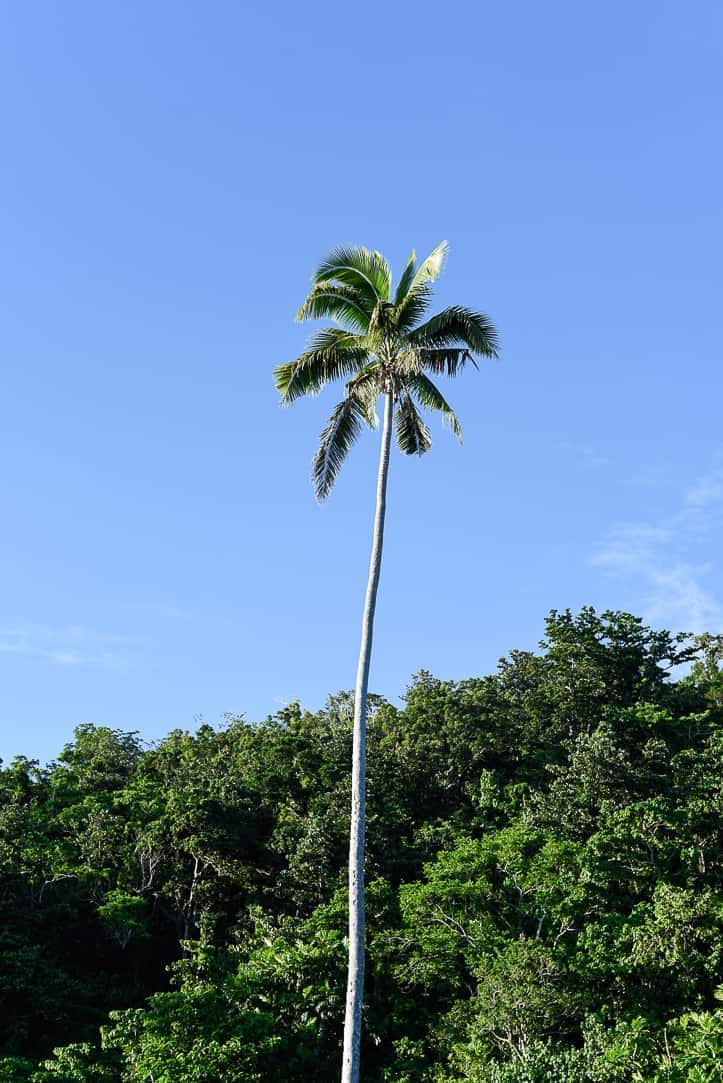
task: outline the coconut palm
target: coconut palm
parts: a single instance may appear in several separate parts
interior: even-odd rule
[[[442,241],[419,266],[413,251],[393,292],[390,267],[381,254],[360,247],[338,247],[320,265],[313,276],[313,287],[297,314],[298,321],[331,318],[335,323],[316,332],[299,358],[277,367],[273,376],[284,405],[317,392],[333,381],[345,379],[345,395],[331,413],[313,460],[312,480],[317,497],[323,501],[331,490],[344,459],[364,427],[377,428],[376,404],[381,395],[384,405],[372,549],[356,682],[353,733],[352,796],[349,865],[349,963],[344,1041],[342,1083],[358,1082],[364,961],[364,921],[365,749],[368,681],[377,590],[380,575],[392,426],[401,453],[423,455],[431,446],[430,434],[420,414],[420,407],[440,412],[461,442],[461,429],[456,415],[431,377],[457,375],[469,362],[476,367],[476,357],[497,357],[497,333],[487,317],[462,306],[451,306],[428,319],[433,284],[444,266],[448,245]]]

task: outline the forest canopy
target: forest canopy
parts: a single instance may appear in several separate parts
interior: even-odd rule
[[[723,1054],[721,844],[723,721],[723,638],[654,631],[633,615],[587,609],[550,613],[539,652],[512,650],[491,675],[447,682],[422,671],[414,677],[400,708],[372,695],[368,731],[368,950],[362,1076],[371,1083],[501,1083],[719,1080]],[[21,756],[0,770],[0,1079],[9,1083],[335,1081],[338,1076],[346,972],[346,878],[353,696],[342,691],[314,713],[293,704],[259,724],[230,716],[223,726],[174,731],[150,748],[136,734],[87,724],[47,767]]]

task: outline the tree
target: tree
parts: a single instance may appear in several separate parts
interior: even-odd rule
[[[468,362],[476,366],[475,357],[497,357],[497,334],[489,318],[462,306],[452,306],[425,320],[432,294],[432,285],[444,266],[448,244],[442,241],[419,266],[412,251],[393,294],[390,266],[379,253],[356,247],[335,249],[320,265],[313,276],[313,287],[296,316],[299,321],[330,317],[337,322],[315,333],[301,357],[275,368],[275,385],[287,405],[304,395],[317,393],[328,383],[347,377],[346,391],[322,433],[313,464],[312,481],[319,500],[327,498],[344,459],[364,426],[377,427],[376,402],[383,395],[384,409],[371,559],[364,609],[354,705],[351,818],[349,864],[349,959],[342,1083],[357,1083],[359,1072],[364,953],[365,742],[368,683],[375,607],[381,564],[392,424],[401,453],[421,455],[430,449],[431,439],[418,407],[440,411],[456,436],[462,439],[458,418],[429,376],[456,376]]]

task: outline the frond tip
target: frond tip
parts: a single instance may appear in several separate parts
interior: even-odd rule
[[[402,453],[408,455],[416,454],[420,456],[429,450],[432,443],[430,435],[409,394],[404,394],[395,416],[395,425],[397,444]]]
[[[459,421],[451,407],[435,384],[423,373],[417,373],[408,378],[407,385],[422,407],[440,412],[461,444],[462,440],[462,433]]]
[[[370,424],[368,413],[369,407],[368,401],[351,391],[335,408],[327,425],[321,433],[319,446],[313,460],[312,469],[312,482],[317,498],[321,501],[325,500],[331,491],[339,471],[351,447],[358,437],[364,424]]]
[[[419,267],[416,272],[410,286],[410,292],[414,292],[416,288],[433,282],[439,277],[445,265],[449,249],[449,242],[443,239],[435,248]]]

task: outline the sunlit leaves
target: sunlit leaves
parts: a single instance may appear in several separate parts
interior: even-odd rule
[[[410,332],[408,339],[411,344],[427,347],[447,347],[462,344],[472,353],[482,357],[495,358],[498,354],[498,338],[496,330],[487,316],[462,306],[450,306]]]
[[[359,247],[347,247],[341,246],[332,251],[321,263],[314,274],[313,281],[316,286],[334,282],[347,284],[365,296],[367,303],[373,307],[379,300],[385,301],[389,299],[391,288],[391,271],[385,258],[378,252]]]
[[[431,437],[417,407],[441,412],[458,439],[462,439],[459,422],[450,405],[428,377],[432,375],[456,376],[468,362],[476,366],[475,357],[497,357],[497,333],[486,316],[461,306],[452,306],[422,324],[431,302],[433,285],[444,267],[449,246],[443,240],[419,265],[412,250],[393,293],[390,266],[380,253],[359,247],[339,246],[324,259],[313,274],[313,287],[296,316],[300,320],[332,317],[340,326],[324,329],[311,339],[306,350],[295,360],[276,366],[273,379],[285,405],[303,396],[318,394],[325,386],[342,379],[347,381],[347,398],[338,405],[323,433],[313,463],[312,479],[318,499],[325,499],[332,487],[347,452],[359,434],[360,421],[376,426],[375,402],[379,394],[391,395],[398,448],[405,454],[424,454],[431,446]]]
[[[397,307],[404,299],[414,278],[416,267],[416,253],[412,249],[401,275],[395,293],[394,302]]]
[[[454,682],[419,672],[398,708],[377,699],[369,724],[368,765],[370,833],[367,854],[370,884],[365,1072],[371,1083],[718,1083],[723,1052],[723,1021],[715,991],[721,972],[720,835],[720,660],[699,642],[705,664],[684,677],[674,667],[685,642],[622,613],[551,613],[541,651],[512,651],[493,674]],[[0,1079],[20,1083],[168,1080],[173,1083],[336,1080],[343,1003],[345,878],[353,694],[342,692],[313,714],[292,702],[267,721],[175,731],[153,748],[105,727],[82,726],[59,760],[45,768],[22,757],[0,771],[1,949]],[[348,379],[363,426],[382,377],[374,360]]]
[[[416,271],[409,287],[409,292],[412,293],[418,288],[434,282],[442,272],[448,255],[449,245],[447,241],[443,239],[433,250]]]
[[[330,317],[354,330],[363,332],[367,330],[374,307],[367,295],[353,287],[342,283],[322,282],[313,288],[296,314],[297,321],[301,322],[312,319],[317,319]]]

